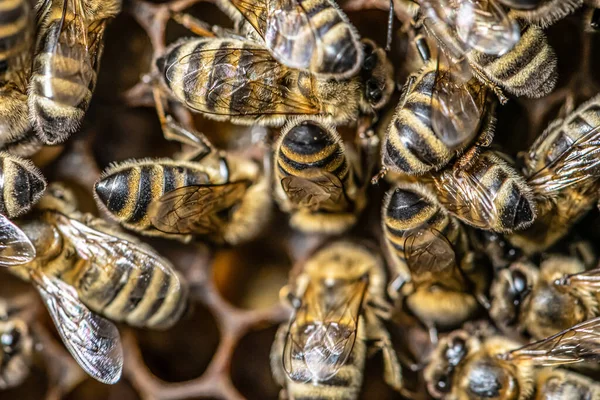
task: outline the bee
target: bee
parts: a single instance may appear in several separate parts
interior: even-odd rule
[[[466,82],[460,82],[452,66],[441,65],[439,60],[428,60],[423,68],[409,77],[394,116],[388,127],[382,149],[382,164],[385,169],[406,174],[420,174],[443,168],[458,154],[462,152],[479,135],[481,142],[490,143],[493,136],[494,126],[493,106],[486,101],[487,93],[486,87],[473,78]]]
[[[0,389],[5,390],[20,385],[29,375],[31,365],[33,361],[34,341],[33,335],[28,322],[19,316],[19,310],[11,306],[9,301],[2,299],[0,302]]]
[[[31,54],[34,38],[34,22],[31,6],[27,0],[1,0],[0,5],[0,145],[4,149],[6,144],[30,136],[31,126],[28,115],[27,98],[27,85],[31,70]]]
[[[317,119],[307,118],[292,119],[282,130],[280,137],[275,147],[274,196],[282,210],[291,213],[291,225],[303,231],[310,232],[339,233],[354,225],[359,214],[366,206],[366,188],[368,172],[361,172],[357,157],[342,142],[335,128]],[[375,148],[377,143],[373,142]]]
[[[585,4],[591,7],[598,7],[600,4],[597,0],[537,0],[533,1],[526,1],[523,3],[530,3],[520,9],[507,3],[513,10],[508,14],[514,18],[521,19],[530,23],[546,28],[580,8]],[[514,3],[513,1],[508,1],[508,3]]]
[[[502,104],[508,100],[499,87],[514,95],[537,98],[545,96],[554,89],[557,79],[557,59],[554,51],[548,43],[543,31],[539,27],[527,25],[521,28],[518,23],[507,15],[503,8],[492,0],[481,2],[459,1],[456,6],[448,4],[447,0],[433,2],[422,0],[422,24],[429,36],[433,37],[444,54],[455,64],[467,70],[496,93]]]
[[[458,168],[454,166],[424,177],[425,181],[430,181],[435,190],[439,202],[445,209],[465,223],[477,228],[503,233],[524,229],[531,225],[536,217],[536,207],[532,192],[521,175],[511,166],[502,153],[490,150],[486,150],[472,159],[468,165]]]
[[[0,265],[12,266],[31,261],[35,258],[35,248],[22,230],[10,220],[25,213],[40,199],[46,188],[46,182],[40,171],[29,161],[0,151]]]
[[[64,141],[73,133],[77,131],[90,102],[103,49],[103,35],[108,20],[114,17],[121,11],[121,0],[94,1],[90,0],[44,0],[37,3],[38,21],[38,35],[29,90],[29,115],[34,124],[38,136],[44,144],[53,145]]]
[[[300,115],[318,116],[327,122],[339,124],[356,120],[360,112],[371,114],[385,105],[394,89],[393,69],[383,50],[369,40],[362,40],[365,57],[358,75],[348,80],[338,81],[319,77],[310,73],[287,67],[279,63],[266,48],[256,42],[231,38],[197,38],[178,41],[167,48],[165,55],[157,60],[157,66],[166,86],[175,98],[193,110],[213,119],[221,121],[227,120],[244,125],[282,126],[288,117]]]
[[[500,272],[492,286],[492,301],[491,316],[502,326],[519,329],[537,339],[552,335],[569,327],[600,315],[598,311],[600,303],[600,291],[596,281],[600,273],[600,269],[586,270],[584,265],[578,258],[554,255],[542,261],[539,268],[531,262],[515,262],[507,269]]]
[[[485,336],[480,333],[473,334],[464,330],[454,332],[441,340],[433,353],[431,361],[424,371],[429,393],[434,397],[452,400],[481,399],[513,399],[528,400],[547,398],[563,400],[579,398],[596,398],[600,393],[600,384],[573,372],[556,369],[554,366],[585,362],[597,362],[599,349],[597,339],[600,323],[600,319],[596,318],[575,326],[539,341],[522,346],[510,339],[497,335]],[[580,392],[583,397],[576,397]]]
[[[304,4],[295,2],[258,0],[221,0],[216,4],[236,22],[236,30],[264,45],[276,60],[287,67],[307,71],[325,78],[346,79],[355,75],[361,67],[364,55],[357,31],[339,7],[332,0],[322,0]]]
[[[366,247],[345,241],[338,241],[320,249],[307,260],[302,270],[282,291],[292,303],[294,312],[289,324],[282,324],[277,334],[271,353],[271,367],[276,381],[283,387],[281,398],[300,399],[334,398],[357,399],[361,387],[365,360],[368,349],[382,349],[384,364],[384,377],[387,383],[397,390],[402,390],[402,372],[388,334],[378,315],[381,310],[388,308],[385,298],[385,268],[381,258]]]
[[[478,300],[483,299],[489,282],[489,276],[484,265],[479,265],[472,252],[468,251],[465,234],[459,222],[447,213],[437,200],[434,193],[427,186],[412,183],[399,185],[386,194],[382,210],[383,232],[387,249],[398,272],[398,277],[389,285],[389,295],[396,300],[401,293],[406,307],[426,325],[434,337],[437,328],[450,329],[457,327],[480,311]]]
[[[36,255],[33,261],[13,266],[8,271],[32,284],[38,291],[51,316],[66,347],[82,368],[94,378],[104,383],[116,383],[121,376],[123,355],[118,331],[114,324],[100,315],[115,321],[122,321],[134,326],[156,329],[165,329],[177,322],[187,306],[187,288],[170,263],[150,248],[141,244],[135,239],[117,232],[102,220],[76,211],[73,194],[59,184],[52,184],[36,208],[36,212],[16,222],[34,245]],[[15,241],[12,246],[21,244]]]
[[[534,194],[539,216],[532,226],[523,231],[512,233],[507,239],[528,254],[544,251],[568,233],[571,227],[592,208],[598,199],[600,169],[597,154],[600,149],[600,96],[596,96],[581,105],[563,119],[554,120],[537,139],[523,157],[523,174]]]
[[[160,236],[188,242],[198,235],[218,243],[235,244],[252,239],[261,231],[269,217],[270,205],[269,178],[257,163],[251,160],[216,150],[201,134],[196,133],[189,141],[182,137],[174,139],[196,146],[193,151],[184,155],[181,159],[152,159],[132,160],[109,167],[95,184],[94,193],[98,205],[125,228],[150,236]]]

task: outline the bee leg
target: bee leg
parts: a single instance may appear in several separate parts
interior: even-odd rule
[[[373,312],[366,310],[365,314],[365,335],[367,340],[373,344],[370,348],[370,353],[381,351],[383,356],[384,370],[384,379],[387,384],[395,390],[399,392],[403,392],[402,375],[402,369],[388,332],[378,318]]]
[[[186,160],[193,160],[198,161],[212,153],[215,153],[215,150],[207,138],[199,132],[189,130],[174,120],[172,116],[167,114],[164,109],[162,96],[159,89],[155,87],[153,91],[155,106],[164,136],[168,140],[176,141],[182,144],[188,145],[194,148],[194,151],[186,152],[182,158]]]
[[[189,30],[193,33],[199,36],[206,37],[215,37],[216,35],[212,30],[212,26],[186,13],[176,12],[171,12],[171,18],[175,21]]]
[[[438,332],[437,328],[434,323],[425,324],[427,325],[430,341],[434,347],[435,346],[436,346],[439,340]]]
[[[495,94],[502,105],[506,104],[508,102],[508,98],[506,96],[503,92],[501,88],[485,76],[485,75],[476,65],[470,64],[471,69],[478,80],[479,80],[491,89]]]
[[[393,35],[394,9],[394,0],[390,0],[390,5],[389,10],[388,21],[387,38],[385,50],[388,52],[391,50],[392,39]]]
[[[287,334],[287,324],[281,324],[275,336],[275,339],[271,348],[270,357],[270,361],[272,374],[275,381],[281,388],[285,387],[285,373],[283,365],[283,352],[286,338]],[[285,389],[282,389],[282,392],[285,392]]]
[[[429,61],[431,58],[431,54],[429,46],[425,37],[423,34],[419,34],[415,37],[414,42],[415,46],[418,52],[421,59],[425,62]]]
[[[373,119],[370,117],[363,117],[359,123],[356,140],[360,155],[360,161],[359,159],[360,169],[359,174],[361,182],[361,188],[364,188],[368,185],[369,181],[368,177],[372,174],[377,162],[379,143],[379,138],[375,133]]]

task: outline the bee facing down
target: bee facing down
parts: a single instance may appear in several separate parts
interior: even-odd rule
[[[335,242],[317,251],[305,264],[302,270],[283,291],[287,292],[295,311],[290,323],[281,325],[271,351],[271,366],[275,380],[283,387],[281,397],[292,399],[357,399],[361,387],[367,350],[371,345],[383,351],[385,381],[396,390],[402,390],[401,369],[387,331],[376,314],[378,307],[389,308],[385,300],[385,270],[381,259],[365,247],[349,242]]]
[[[311,118],[300,118],[292,120],[282,129],[280,138],[275,147],[274,177],[275,181],[274,195],[282,210],[291,213],[291,225],[306,232],[315,232],[338,233],[354,225],[359,214],[365,206],[366,200],[365,192],[368,172],[359,170],[359,162],[352,152],[344,146],[334,127]]]
[[[250,125],[282,126],[288,117],[300,115],[319,116],[325,121],[338,124],[347,123],[357,118],[360,113],[371,114],[386,104],[394,90],[393,69],[383,50],[377,47],[370,40],[362,40],[365,55],[360,74],[347,80],[339,81],[323,78],[280,64],[267,49],[252,41],[226,38],[200,38],[196,39],[184,39],[171,45],[156,63],[165,84],[175,98],[193,110],[215,120],[229,120],[237,124]]]

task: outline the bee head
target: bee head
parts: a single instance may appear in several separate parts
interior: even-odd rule
[[[364,48],[364,58],[361,71],[361,75],[364,86],[364,97],[366,101],[372,109],[377,110],[383,107],[389,100],[394,89],[394,75],[392,65],[386,56],[385,51],[381,48],[377,47],[373,41],[364,38],[362,41]]]
[[[445,338],[440,341],[433,353],[430,364],[425,371],[425,376],[427,383],[427,388],[432,397],[437,398],[445,398],[453,389],[453,383],[457,369],[470,352],[470,347],[466,331],[460,330],[451,333]]]
[[[457,382],[459,391],[465,394],[466,398],[471,398],[495,400],[516,400],[519,398],[520,388],[516,377],[509,365],[503,361],[492,355],[480,352],[466,362],[461,372],[459,381]]]
[[[528,300],[532,289],[537,279],[538,274],[537,269],[533,264],[518,262],[511,265],[509,269],[502,270],[498,275],[491,288],[492,300],[492,306],[490,312],[493,319],[499,324],[510,327],[516,326],[519,322],[524,303]]]

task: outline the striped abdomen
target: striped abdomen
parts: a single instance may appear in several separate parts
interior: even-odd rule
[[[522,31],[520,39],[511,51],[499,57],[487,55],[473,51],[468,54],[469,62],[480,68],[488,79],[504,88],[509,92],[517,96],[523,96],[536,98],[545,96],[553,90],[557,80],[557,60],[554,50],[549,44],[544,33],[540,28],[533,26],[526,26]]]
[[[38,43],[30,85],[30,97],[29,102],[31,119],[35,122],[38,134],[46,144],[55,144],[65,140],[79,128],[82,119],[88,107],[96,81],[96,69],[98,65],[97,61],[102,51],[102,37],[83,37],[88,34],[73,23],[67,22],[74,17],[68,14],[65,21],[62,25],[60,19],[53,20],[41,34]],[[85,40],[90,41],[90,48],[86,49]],[[80,41],[75,43],[72,35]]]
[[[467,224],[483,229],[490,229],[495,231],[508,233],[531,225],[536,215],[532,192],[523,179],[511,166],[491,151],[486,151],[476,158],[473,164],[463,169],[448,169],[433,176],[433,181],[437,191],[437,197],[440,203],[450,212]]]
[[[11,81],[15,81],[19,88],[24,90],[27,82],[20,82],[18,78],[14,73],[20,73],[27,77],[28,73],[30,56],[30,48],[33,37],[33,23],[31,13],[31,6],[27,0],[0,0],[0,82]],[[27,71],[13,71],[9,68],[16,64]],[[15,61],[20,58],[20,63]]]
[[[21,158],[4,153],[0,153],[0,213],[9,217],[15,217],[29,210],[34,203],[41,197],[46,187],[46,183],[44,178],[36,167],[30,162]]]
[[[577,9],[583,6],[585,0],[544,0],[539,2],[540,4],[532,10],[511,10],[510,14],[510,18],[521,19],[534,24],[539,25],[544,28],[563,18]]]
[[[124,226],[130,229],[149,232],[153,231],[148,209],[151,202],[158,199],[164,194],[180,187],[222,182],[213,182],[214,177],[210,175],[208,171],[199,164],[181,161],[175,161],[167,159],[128,162],[111,167],[105,171],[102,177],[95,185],[95,194],[99,204]]]
[[[405,248],[405,241],[408,235],[419,229],[435,229],[443,235],[454,245],[461,245],[462,234],[460,226],[455,219],[447,214],[437,201],[432,193],[425,186],[414,185],[401,185],[389,191],[386,195],[382,211],[382,215],[384,235],[388,247],[402,265],[406,265]]]
[[[316,383],[311,381],[306,382],[306,377],[311,377],[312,373],[308,369],[305,363],[304,359],[292,360],[294,367],[294,371],[298,371],[296,380],[286,374],[286,382],[287,390],[291,398],[298,400],[354,400],[358,398],[363,378],[366,353],[366,344],[360,339],[366,336],[364,318],[360,315],[357,327],[355,343],[351,353],[345,363],[334,376],[325,381],[321,381]],[[332,362],[336,359],[332,356],[329,360]]]
[[[166,85],[171,89],[176,98],[195,110],[217,119],[235,118],[239,123],[252,124],[261,119],[277,116],[307,114],[319,114],[322,110],[321,102],[314,90],[314,77],[309,74],[287,68],[275,60],[268,50],[252,42],[228,39],[188,39],[171,46],[163,57],[157,61],[157,66],[164,76]],[[273,125],[282,125],[279,118]]]
[[[122,321],[134,326],[162,329],[170,327],[179,320],[186,307],[187,301],[187,286],[183,285],[183,280],[175,271],[171,270],[166,273],[161,269],[139,257],[132,261],[138,268],[125,268],[117,266],[104,265],[101,272],[94,264],[83,262],[74,264],[73,277],[69,283],[76,289],[79,297],[90,309],[114,321]],[[71,275],[70,271],[62,271],[65,276]]]
[[[350,77],[356,73],[361,65],[363,57],[362,45],[359,41],[354,29],[340,9],[330,0],[304,0],[300,2],[280,2],[279,18],[267,17],[264,35],[266,45],[281,63],[288,66],[339,79]],[[292,26],[293,32],[286,32],[281,26],[287,24]],[[299,23],[297,14],[306,14],[306,19]]]

